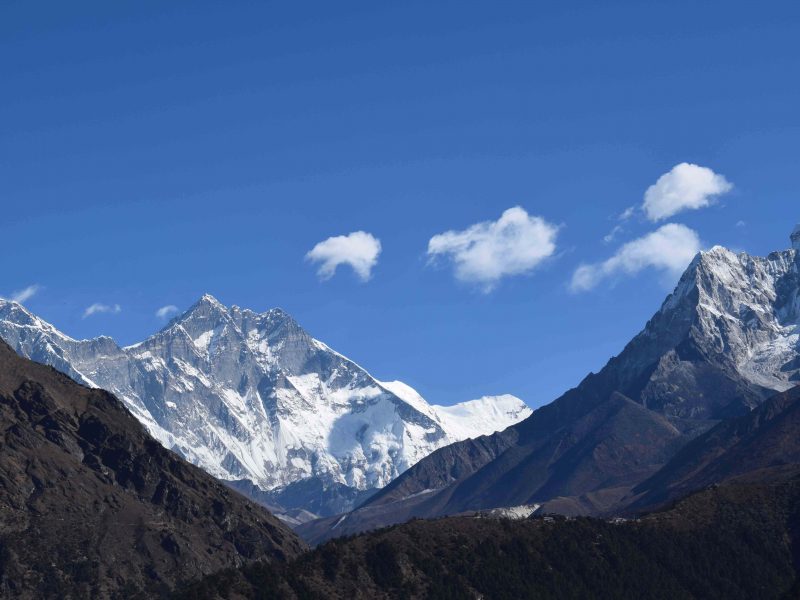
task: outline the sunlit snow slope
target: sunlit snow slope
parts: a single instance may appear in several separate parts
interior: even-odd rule
[[[287,314],[277,308],[260,314],[234,306],[229,309],[207,294],[186,312],[144,342],[123,348],[107,337],[81,341],[70,338],[14,302],[0,300],[0,336],[25,357],[54,366],[85,385],[105,388],[116,394],[157,439],[218,478],[229,480],[250,480],[263,490],[276,490],[305,481],[316,480],[322,489],[336,485],[359,491],[380,488],[433,450],[458,440],[495,432],[531,414],[522,401],[512,396],[490,397],[450,407],[431,406],[409,386],[397,382],[381,383],[356,364],[311,337]]]

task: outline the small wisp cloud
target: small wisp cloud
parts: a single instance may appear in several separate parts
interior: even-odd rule
[[[155,315],[160,319],[166,319],[173,315],[178,313],[179,311],[178,307],[174,305],[166,305],[161,307],[156,311]]]
[[[9,299],[15,302],[22,304],[37,294],[43,287],[38,284],[32,284],[20,290],[15,291],[11,294]]]
[[[381,250],[381,242],[371,234],[363,231],[357,231],[349,234],[331,237],[315,245],[313,249],[306,254],[306,259],[311,262],[319,264],[317,274],[321,280],[328,280],[333,276],[340,265],[349,265],[361,281],[367,281],[371,278],[373,269],[377,263]]]
[[[620,275],[634,275],[648,268],[659,270],[674,278],[678,277],[701,248],[701,243],[697,232],[683,225],[670,223],[665,225],[654,231],[621,246],[613,256],[600,263],[580,265],[574,273],[570,285],[571,291],[578,292],[590,290],[603,281]]]
[[[715,202],[717,198],[733,189],[733,185],[722,175],[716,173],[709,168],[685,162],[677,165],[668,172],[664,174],[652,185],[645,192],[642,208],[646,216],[650,221],[655,222],[666,219],[680,212],[687,210],[695,210],[709,206]]]
[[[444,259],[452,262],[456,279],[466,282],[477,284],[486,292],[491,291],[502,278],[529,273],[544,261],[555,253],[558,227],[537,216],[530,215],[522,208],[518,206],[505,210],[498,220],[477,223],[461,231],[448,231],[434,236],[429,240],[427,253],[430,260]]]
[[[84,319],[91,316],[102,313],[115,314],[119,314],[122,310],[121,306],[117,303],[112,305],[100,303],[94,303],[84,310],[83,317]]]

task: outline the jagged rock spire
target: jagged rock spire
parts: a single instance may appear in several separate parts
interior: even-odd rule
[[[792,247],[796,250],[800,250],[800,223],[795,226],[790,238],[792,242]]]

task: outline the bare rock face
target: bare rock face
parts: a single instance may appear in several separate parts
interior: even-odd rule
[[[359,366],[310,336],[285,312],[276,308],[263,313],[225,306],[207,294],[188,310],[146,341],[122,348],[107,336],[85,341],[72,339],[16,303],[0,300],[0,336],[22,355],[57,368],[84,385],[106,389],[114,393],[157,440],[217,478],[233,482],[242,491],[250,490],[264,505],[331,514],[348,509],[371,491],[381,488],[433,450],[459,440],[497,431],[530,415],[530,408],[513,396],[491,397],[446,408],[430,405],[410,387],[399,382],[380,382]]]
[[[0,598],[68,598],[158,597],[168,594],[180,582],[251,561],[284,562],[303,551],[304,544],[275,517],[161,446],[154,440],[115,397],[104,391],[83,387],[52,368],[23,359],[0,340]]]
[[[654,508],[699,489],[733,479],[745,477],[751,481],[767,481],[800,471],[800,385],[769,399],[748,414],[723,421],[682,448],[666,465],[650,478],[636,486],[622,503],[630,511]]]
[[[642,331],[617,358],[611,360],[602,374],[625,394],[646,406],[669,415],[688,418],[721,418],[749,410],[774,393],[788,389],[800,379],[798,324],[800,320],[800,273],[798,269],[798,253],[794,250],[775,252],[764,258],[734,253],[720,246],[698,255],[684,274],[676,289]]]
[[[429,517],[490,508],[549,502],[558,498],[561,505],[579,505],[589,512],[602,512],[625,495],[629,489],[658,471],[686,442],[722,420],[746,414],[772,396],[800,384],[800,252],[796,246],[800,231],[791,235],[795,247],[761,258],[716,247],[695,256],[674,291],[636,337],[597,374],[590,374],[580,384],[520,423],[480,440],[460,442],[431,454],[345,517],[304,524],[297,530],[313,541],[402,521],[412,517]]]

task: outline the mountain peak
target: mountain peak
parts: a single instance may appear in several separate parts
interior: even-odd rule
[[[485,435],[487,431],[501,431],[514,424],[530,416],[533,412],[523,400],[510,394],[504,394],[495,396],[486,396],[476,399],[449,406],[433,405],[434,408],[456,438],[474,438]]]
[[[790,237],[792,244],[793,249],[800,251],[800,222],[795,227]]]
[[[64,340],[75,341],[70,337],[59,331],[54,327],[48,323],[32,313],[20,303],[10,299],[0,298],[0,321],[12,323],[20,327],[27,328],[33,331],[40,330]]]
[[[412,390],[405,398],[382,385],[361,367],[310,336],[290,315],[277,307],[260,313],[236,307],[227,307],[207,293],[152,337],[120,350],[109,337],[81,342],[67,338],[11,301],[0,306],[0,334],[21,354],[56,367],[87,386],[111,389],[160,442],[219,478],[231,480],[246,479],[270,493],[280,494],[280,504],[290,509],[304,506],[307,486],[320,485],[332,490],[320,499],[314,512],[341,512],[364,490],[382,486],[435,449],[465,437],[475,437],[502,429],[526,416],[517,402],[478,403],[465,413],[446,418]]]
[[[199,316],[205,317],[212,316],[221,316],[230,314],[230,309],[217,300],[215,297],[209,294],[203,294],[178,320],[182,321],[187,318]]]
[[[31,313],[21,304],[13,300],[2,298],[0,298],[0,318],[5,319],[12,319],[20,325],[37,325],[37,318]]]
[[[195,304],[194,306],[198,306],[203,305],[212,306],[224,309],[227,308],[213,296],[211,294],[205,293],[201,297]]]
[[[0,308],[3,308],[7,310],[11,310],[18,309],[26,313],[31,314],[23,306],[23,305],[16,301],[11,299],[0,297]]]
[[[738,262],[737,253],[721,245],[716,245],[709,249],[701,251],[693,265],[701,265],[707,268],[712,268],[720,264]],[[692,265],[690,265],[690,271]]]

